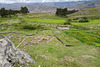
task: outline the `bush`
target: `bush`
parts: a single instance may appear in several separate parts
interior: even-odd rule
[[[71,23],[70,22],[66,22],[66,23],[63,24],[65,25],[71,25]]]
[[[78,20],[80,18],[75,18],[72,20]]]
[[[36,27],[31,25],[27,25],[23,27],[23,29],[34,30],[38,28]]]
[[[48,28],[41,26],[43,25],[23,25],[23,29],[34,30],[38,29],[42,29],[46,30]]]
[[[68,19],[69,22],[73,20],[69,19]]]
[[[84,17],[80,20],[79,21],[79,22],[84,23],[85,22],[89,22],[88,18]]]
[[[71,23],[69,23],[73,20],[69,19],[63,24],[66,25],[71,25]]]

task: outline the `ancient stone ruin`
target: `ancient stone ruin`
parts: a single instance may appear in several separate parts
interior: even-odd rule
[[[16,65],[19,67],[21,66],[22,67],[28,67],[29,63],[35,62],[28,54],[22,51],[15,47],[15,46],[9,39],[2,35],[0,35],[0,67],[12,67]]]
[[[69,30],[69,28],[67,27],[57,27],[57,29],[62,30]]]

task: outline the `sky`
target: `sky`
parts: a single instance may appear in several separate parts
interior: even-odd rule
[[[86,0],[0,0],[0,3],[25,3],[38,2],[60,2],[73,1],[88,1]]]

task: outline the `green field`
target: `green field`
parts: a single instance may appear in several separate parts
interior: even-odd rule
[[[38,18],[28,17],[23,19],[26,21],[34,22],[47,23],[65,23],[65,20],[61,20],[49,19],[44,19]]]
[[[26,37],[25,41],[19,46],[19,49],[27,53],[34,59],[36,63],[31,63],[30,62],[29,67],[66,67],[99,67],[100,65],[100,60],[99,62],[100,54],[100,19],[90,20],[89,22],[85,23],[71,22],[71,25],[64,25],[67,19],[63,17],[58,17],[54,15],[56,14],[50,13],[32,13],[25,15],[20,15],[14,16],[17,18],[6,18],[0,19],[0,21],[3,21],[0,23],[0,27],[4,27],[4,29],[0,29],[0,34],[2,34],[8,37],[12,37],[9,39],[15,44],[16,48],[20,42],[21,43],[24,38]],[[59,30],[56,28],[60,26],[68,27],[71,29],[67,30]],[[9,24],[13,24],[12,25],[10,28]],[[56,33],[58,31],[61,33]],[[17,67],[19,66],[14,66]]]
[[[96,20],[90,20],[89,22],[81,23],[71,23],[74,25],[87,25],[96,24],[100,24],[100,19]]]

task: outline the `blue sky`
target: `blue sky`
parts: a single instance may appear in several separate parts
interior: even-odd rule
[[[20,3],[25,2],[23,3],[35,2],[57,2],[70,1],[83,1],[81,0],[0,0],[0,3]],[[83,0],[86,1],[88,0]]]

